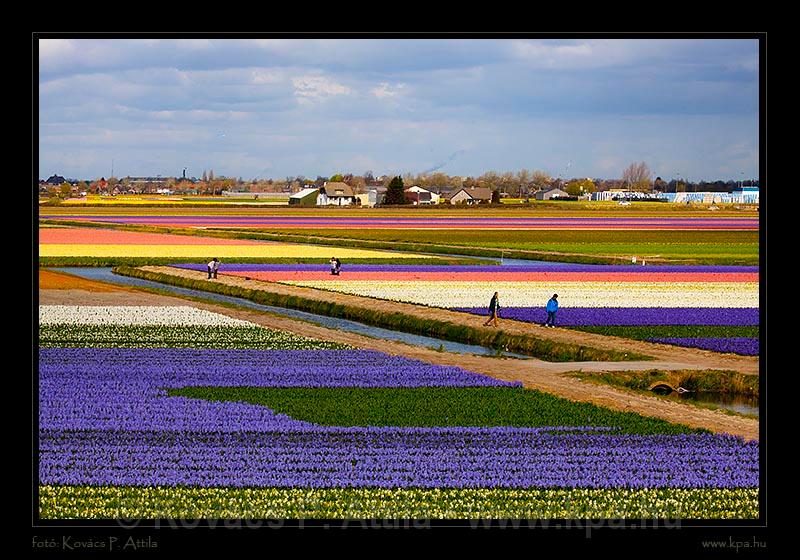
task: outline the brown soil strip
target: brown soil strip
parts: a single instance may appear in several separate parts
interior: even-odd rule
[[[39,269],[39,288],[45,290],[81,290],[101,292],[111,292],[128,291],[127,289],[118,287],[107,283],[94,281],[63,273]]]
[[[101,293],[78,290],[39,290],[41,304],[84,305],[189,305],[303,336],[349,344],[355,347],[374,350],[436,364],[455,366],[507,381],[521,381],[525,387],[541,390],[564,398],[592,403],[617,410],[633,412],[720,433],[738,435],[750,440],[757,440],[759,436],[758,420],[724,413],[626,391],[609,386],[599,385],[567,376],[564,372],[580,370],[591,371],[658,368],[663,369],[687,369],[686,364],[661,361],[655,362],[613,362],[551,363],[534,360],[502,359],[435,351],[427,348],[330,329],[301,321],[248,310],[234,309],[218,305],[188,301],[184,299],[136,291],[111,293]]]

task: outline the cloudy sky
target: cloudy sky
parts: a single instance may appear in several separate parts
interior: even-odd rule
[[[74,178],[109,176],[113,159],[115,175],[175,175],[201,176],[203,169],[244,179],[373,171],[374,175],[428,172],[437,168],[450,175],[478,175],[486,171],[544,170],[555,176],[617,178],[632,161],[646,161],[655,174],[667,179],[682,176],[693,181],[758,177],[759,136],[758,47],[757,40],[587,40],[508,39],[457,40],[347,39],[78,40],[48,39],[39,40],[39,172],[41,179],[55,173]]]

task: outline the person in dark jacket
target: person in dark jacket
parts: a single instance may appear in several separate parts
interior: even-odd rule
[[[483,326],[488,326],[491,324],[496,327],[498,326],[499,299],[499,294],[496,291],[490,301],[489,308],[489,317]]]
[[[547,316],[546,321],[543,326],[548,327],[555,327],[556,314],[558,310],[558,303],[557,299],[558,295],[554,294],[550,300],[549,299],[546,306]]]

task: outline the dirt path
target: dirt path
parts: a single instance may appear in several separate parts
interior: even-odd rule
[[[737,435],[756,441],[759,436],[759,425],[757,420],[701,408],[631,392],[604,385],[598,385],[565,375],[565,371],[607,370],[621,368],[638,368],[635,362],[562,364],[551,364],[537,360],[513,360],[440,352],[427,348],[335,330],[297,320],[267,314],[251,310],[235,309],[217,305],[187,301],[178,297],[165,296],[138,291],[94,292],[76,289],[39,290],[40,304],[85,305],[189,305],[304,336],[350,344],[355,347],[374,350],[442,365],[456,366],[507,381],[520,381],[525,386],[574,400],[588,402],[614,409],[633,412],[695,427],[708,429],[715,432]],[[671,368],[669,362],[646,362],[646,367]]]
[[[568,344],[577,344],[595,348],[618,350],[652,356],[659,362],[673,364],[672,369],[720,369],[737,371],[745,374],[756,375],[760,372],[758,357],[723,354],[699,349],[687,348],[557,328],[546,328],[539,325],[503,318],[500,329],[511,334],[526,335]],[[434,319],[460,325],[482,328],[485,317],[450,310],[384,300],[311,288],[254,280],[238,276],[229,276],[222,274],[213,282],[253,289],[262,289],[276,294],[291,295],[361,307],[380,307],[382,311],[397,312],[426,319]],[[568,364],[547,362],[540,362],[541,368],[553,371],[565,371],[565,366],[573,370],[594,368],[593,364],[602,364],[605,370],[647,369],[657,367],[651,362],[625,362],[629,367],[619,366],[617,362],[585,362]],[[141,269],[192,279],[206,279],[205,272],[161,266],[146,266]]]

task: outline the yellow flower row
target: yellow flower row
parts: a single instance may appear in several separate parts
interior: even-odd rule
[[[490,488],[440,489],[262,488],[138,487],[40,486],[40,515],[43,519],[74,518],[274,518],[385,518],[430,518],[449,519],[480,518],[554,518],[575,519],[586,518],[631,519],[758,518],[758,488],[636,489],[619,488],[601,489],[512,489]]]
[[[175,199],[152,199],[116,198],[111,199],[107,198],[89,198],[87,199],[65,199],[61,204],[65,206],[79,206],[87,204],[109,206],[131,205],[154,206],[174,206],[183,204],[190,205],[218,205],[223,204],[235,206],[245,204],[257,204],[265,206],[288,206],[288,198],[284,200],[264,201],[254,200],[233,200],[229,199],[209,200]]]
[[[329,258],[333,255],[342,259],[391,257],[408,258],[430,258],[429,256],[405,253],[293,244],[233,245],[152,245],[118,244],[39,244],[39,254],[43,257],[139,257],[200,258],[216,256],[221,259],[243,257],[268,258]]]

